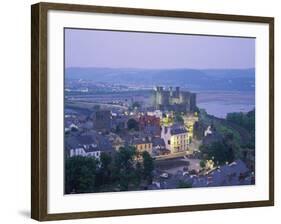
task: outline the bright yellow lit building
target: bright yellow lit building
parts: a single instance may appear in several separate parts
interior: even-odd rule
[[[199,121],[198,120],[198,116],[196,111],[194,114],[190,115],[183,116],[184,122],[184,124],[188,131],[188,135],[189,139],[192,139],[193,137],[193,129],[195,122]]]
[[[170,140],[171,146],[171,151],[173,152],[177,152],[184,151],[188,150],[189,138],[188,133],[186,132],[184,133],[172,135]]]
[[[146,151],[150,153],[151,155],[152,151],[152,142],[146,139],[137,139],[139,140],[135,140],[134,143],[133,143],[137,150],[137,152],[141,153],[142,152]]]
[[[161,138],[163,138],[167,149],[171,151],[171,153],[186,151],[188,150],[188,144],[190,143],[190,139],[188,135],[188,132],[186,128],[182,126],[172,126],[168,127],[162,127]]]

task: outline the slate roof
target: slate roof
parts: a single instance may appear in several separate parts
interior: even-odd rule
[[[83,148],[85,152],[92,152],[97,151],[101,151],[99,147],[88,146],[90,147],[87,148]]]
[[[77,148],[79,147],[79,143],[76,137],[72,136],[73,137],[69,137],[65,139],[65,144],[66,148],[72,149],[73,148]]]
[[[98,147],[100,151],[114,151],[113,147],[108,138],[104,136],[100,135],[97,136]]]
[[[187,133],[187,131],[185,127],[179,125],[175,125],[171,127],[171,134],[174,135],[180,134]]]
[[[230,164],[222,166],[218,169],[213,171],[211,175],[212,177],[212,181],[210,184],[210,186],[233,185],[239,185],[241,181],[239,178],[240,174],[244,174],[248,172],[249,170],[246,166],[244,162],[240,160],[236,160]]]
[[[86,151],[84,152],[99,151],[112,151],[114,150],[112,145],[107,137],[98,134],[94,134],[92,135],[87,135],[73,136],[69,137],[65,140],[65,144],[68,149],[81,148],[82,148]],[[95,145],[96,145],[96,147],[92,146]],[[86,146],[88,147],[83,147]]]
[[[149,139],[145,139],[147,138],[143,139],[137,139],[133,140],[133,144],[148,144],[153,142],[149,141]]]
[[[220,170],[228,175],[234,173],[238,174],[242,174],[248,172],[249,170],[246,166],[246,165],[243,161],[239,160],[237,160],[228,165],[226,165],[220,168]]]
[[[82,136],[78,136],[77,139],[79,143],[79,144],[84,145],[88,145],[95,144],[97,143],[93,137],[94,136],[88,135],[80,135]]]
[[[164,146],[165,148],[165,143],[164,139],[160,138],[154,138],[152,141],[154,147],[157,146]]]

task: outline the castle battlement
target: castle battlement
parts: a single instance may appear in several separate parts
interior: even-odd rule
[[[196,94],[188,91],[182,91],[181,92],[180,87],[170,87],[167,89],[161,86],[157,86],[154,91],[154,105],[156,109],[167,110],[172,110],[180,112],[194,112],[196,109]]]

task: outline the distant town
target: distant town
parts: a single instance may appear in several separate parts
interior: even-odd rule
[[[208,113],[197,105],[197,94],[184,87],[176,86],[159,86],[116,84],[79,79],[65,79],[65,86],[64,129],[65,135],[65,194],[146,190],[226,186],[255,184],[255,110],[244,112],[231,112],[224,118],[220,118]]]

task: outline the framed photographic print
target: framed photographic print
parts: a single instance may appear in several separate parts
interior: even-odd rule
[[[264,206],[272,206],[274,202],[274,18],[264,17],[126,8],[48,3],[32,4],[32,75],[32,218],[42,221],[51,220],[131,215]]]

